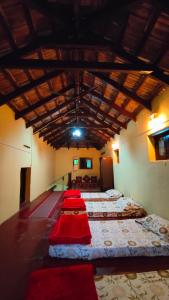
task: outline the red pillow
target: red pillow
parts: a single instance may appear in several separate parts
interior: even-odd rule
[[[64,190],[63,198],[80,198],[81,196],[80,190],[66,190],[65,192]]]

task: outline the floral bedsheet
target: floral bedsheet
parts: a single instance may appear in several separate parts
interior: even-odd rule
[[[111,275],[95,276],[95,283],[98,296],[99,300],[169,300],[169,270],[161,270],[159,271],[148,272],[140,273],[133,273],[122,275]]]
[[[98,199],[102,198],[104,199],[111,200],[115,199],[115,200],[119,198],[120,197],[114,196],[116,197],[110,197],[107,193],[103,192],[92,192],[94,193],[90,192],[86,193],[88,192],[82,192],[81,195],[82,199],[83,197],[85,201],[87,199],[85,198],[90,199]]]
[[[49,254],[51,257],[64,258],[77,259],[90,260],[100,258],[118,257],[141,256],[169,256],[169,243],[163,240],[160,240],[159,236],[154,233],[143,228],[142,225],[135,222],[135,219],[128,219],[124,220],[89,221],[90,228],[92,236],[92,240],[90,245],[49,245]]]
[[[101,201],[97,202],[87,201],[85,202],[86,206],[86,211],[89,217],[96,218],[125,218],[129,218],[134,217],[134,218],[146,216],[146,212],[143,208],[143,207],[136,203],[130,198],[126,197],[122,197],[115,201]],[[63,211],[60,213],[65,214],[73,214],[75,215],[84,213],[84,211],[80,211],[74,210],[76,211]]]

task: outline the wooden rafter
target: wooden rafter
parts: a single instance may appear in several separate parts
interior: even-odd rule
[[[111,125],[110,124],[107,130],[105,127],[104,132],[111,137],[114,137],[114,134],[119,134],[119,130],[118,130],[114,128],[113,129]],[[107,125],[104,121],[97,117],[97,114],[94,113],[90,115],[90,117],[93,121],[97,121],[100,125],[101,126]],[[88,119],[83,119],[84,122],[84,120],[87,121],[89,124],[90,120]],[[90,124],[92,124],[91,122]],[[101,132],[101,129],[100,130]],[[103,130],[102,131],[103,133]]]
[[[140,104],[141,105],[146,108],[150,110],[151,108],[150,104],[146,101],[140,97],[135,93],[132,92],[112,79],[111,79],[103,74],[99,73],[91,73],[95,76],[104,81],[108,84],[109,84],[116,89],[125,95],[129,97]]]
[[[64,95],[67,91],[69,91],[74,88],[74,84],[71,84],[67,87],[65,87],[58,91],[56,91],[51,95],[45,98],[40,101],[39,101],[25,109],[19,112],[15,115],[15,119],[18,119],[25,116],[26,115],[31,112],[43,105],[51,101],[55,100],[59,97]]]
[[[90,108],[95,111],[97,108],[97,112],[107,119],[112,123],[112,125],[114,124],[125,129],[126,129],[126,124],[123,123],[119,121],[115,118],[110,115],[106,114],[104,111],[99,108],[98,109],[95,105],[88,101],[84,98],[83,99],[83,103],[87,105]],[[114,130],[113,126],[112,129],[113,130]]]
[[[122,114],[128,118],[134,121],[136,121],[136,117],[132,114],[126,110],[122,107],[121,107],[116,104],[111,100],[111,102],[110,104],[110,100],[109,100],[95,90],[96,91],[92,91],[88,94],[90,94],[98,99],[99,101],[104,103],[108,105],[110,109],[111,108],[112,108],[116,110],[121,114]],[[87,85],[83,84],[83,85],[87,87]]]
[[[142,61],[142,60],[135,56],[130,53],[126,52],[124,49],[120,48],[116,49],[113,49],[113,50],[118,56],[123,58],[127,60],[131,63],[135,64],[139,64],[143,66],[147,65],[151,66],[151,67],[153,71],[150,75],[155,78],[159,81],[160,81],[166,84],[169,84],[169,76],[164,74],[164,71],[162,70],[157,66],[152,64],[148,64]]]
[[[45,82],[50,79],[61,75],[63,73],[58,71],[57,71],[53,71],[49,73],[48,73],[45,75],[21,87],[20,87],[14,91],[9,94],[5,95],[4,96],[0,98],[0,106],[4,104],[6,104],[11,100],[12,100],[17,97],[18,97],[26,92],[27,92],[32,89]]]
[[[73,101],[73,105],[71,104],[69,104],[66,112],[60,113],[56,116],[54,117],[52,121],[47,121],[43,122],[43,124],[39,126],[36,126],[33,131],[35,135],[38,131],[40,136],[41,136],[41,133],[47,132],[51,130],[52,130],[53,127],[55,123],[56,122],[67,116],[68,113],[75,110],[75,106]]]
[[[5,32],[6,32],[8,39],[10,45],[13,51],[14,49],[14,52],[17,48],[17,47],[12,34],[11,31],[10,24],[9,26],[8,21],[1,5],[0,6],[0,24]]]
[[[27,128],[34,125],[47,118],[53,114],[59,113],[60,110],[67,107],[68,105],[73,104],[74,100],[73,102],[73,99],[69,99],[71,100],[68,100],[65,102],[59,105],[53,109],[38,117],[32,120],[27,122],[26,124],[26,128]]]

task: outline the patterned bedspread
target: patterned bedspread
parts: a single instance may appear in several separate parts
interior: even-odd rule
[[[108,196],[109,195],[103,192],[92,192],[94,193],[90,192],[88,193],[84,192],[84,194],[82,191],[81,196],[82,198],[86,199],[86,198],[90,199],[95,198],[97,199],[102,198],[107,198],[112,199]]]
[[[122,197],[115,201],[111,201],[105,202],[107,201],[101,201],[97,202],[87,201],[85,202],[86,206],[86,210],[89,217],[96,218],[124,218],[129,218],[133,217],[135,218],[140,217],[144,217],[146,214],[145,209],[144,211],[143,207],[136,203],[130,198],[126,197]],[[64,211],[61,213],[68,214],[80,214],[85,212],[81,212],[76,210],[77,211]]]
[[[98,299],[103,300],[137,300],[169,300],[169,270],[161,270],[159,271],[148,272],[140,273],[132,273],[124,275],[111,275],[95,276],[95,283],[98,296]]]
[[[135,219],[125,219],[127,220],[109,221],[89,221],[90,228],[92,236],[92,240],[90,245],[55,245],[49,247],[49,254],[51,257],[64,258],[77,259],[90,260],[100,258],[117,257],[140,256],[169,256],[169,243],[162,240],[160,240],[159,236],[143,228],[142,225],[135,222]]]

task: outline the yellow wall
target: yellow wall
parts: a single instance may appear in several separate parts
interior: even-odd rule
[[[53,165],[54,157],[54,150],[37,137],[32,135],[32,128],[25,129],[25,122],[21,119],[15,121],[14,114],[7,106],[0,107],[0,180],[0,223],[7,219],[13,214],[18,211],[19,207],[20,179],[20,169],[23,167],[31,167],[31,188],[30,195],[31,201],[45,191],[54,180],[54,169]],[[30,149],[25,148],[23,145],[29,145]]]
[[[155,213],[169,219],[169,160],[159,161],[153,160],[154,154],[150,145],[148,137],[152,132],[150,129],[149,122],[151,112],[144,110],[138,115],[136,123],[132,121],[128,124],[127,130],[122,130],[120,136],[115,136],[115,141],[119,141],[120,155],[120,162],[118,165],[115,161],[114,152],[112,149],[112,141],[107,144],[105,150],[107,155],[112,155],[114,162],[114,173],[115,187],[121,191],[127,196],[131,196],[137,201],[143,204],[149,213]],[[153,100],[153,112],[157,112],[161,114],[164,120],[159,129],[166,127],[169,127],[169,88],[156,98]]]
[[[72,172],[72,177],[74,180],[76,176],[81,176],[90,175],[88,176],[94,175],[99,177],[100,173],[100,162],[99,164],[100,151],[99,151],[94,148],[87,149],[85,148],[80,148],[79,150],[75,148],[68,149],[66,148],[61,148],[55,152],[55,171],[56,179],[60,178],[60,177],[69,172]],[[85,170],[78,170],[74,171],[73,168],[73,158],[75,158],[76,157],[81,157],[92,158],[93,160],[93,169]]]

